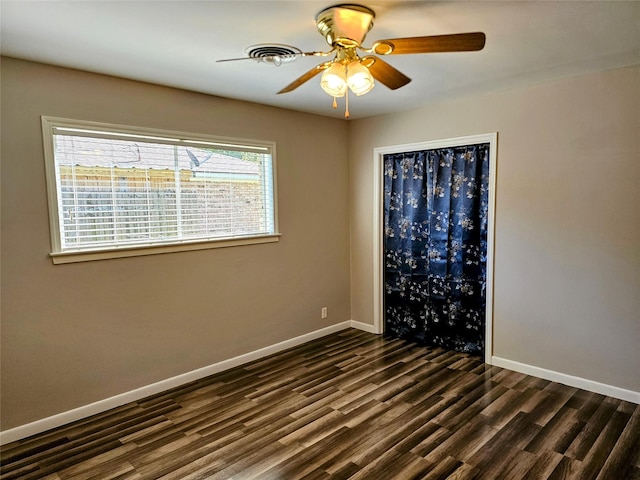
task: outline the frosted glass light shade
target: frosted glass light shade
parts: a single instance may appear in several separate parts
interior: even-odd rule
[[[367,68],[358,62],[354,61],[348,65],[347,70],[348,73],[347,84],[351,91],[358,96],[365,94],[371,90],[374,86],[374,80],[371,74]]]
[[[322,89],[328,94],[334,97],[342,97],[345,95],[347,87],[346,73],[344,65],[339,63],[335,63],[323,72],[320,84]]]

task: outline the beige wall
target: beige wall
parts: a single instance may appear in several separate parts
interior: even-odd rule
[[[2,202],[2,308],[2,431],[47,417],[335,324],[349,319],[349,241],[347,124],[343,121],[6,58],[2,60],[1,106]],[[40,115],[275,141],[277,145],[279,220],[282,237],[280,243],[198,251],[54,266],[48,256],[50,247]],[[321,320],[320,309],[327,305],[329,318]],[[328,141],[332,146],[332,155],[323,153]]]
[[[640,391],[640,68],[632,67],[574,78],[520,90],[513,90],[434,105],[409,112],[354,121],[350,127],[351,252],[351,315],[354,320],[371,324],[373,285],[372,280],[373,148],[498,131],[496,238],[495,243],[494,356],[626,389]]]
[[[494,354],[500,357],[640,392],[640,294],[640,189],[638,135],[640,123],[639,67],[594,74],[535,87],[476,97],[398,114],[348,122],[11,59],[3,59],[1,85],[2,223],[1,264],[2,324],[2,431],[25,424],[347,320],[372,324],[372,154],[375,147],[493,132],[499,132],[495,271]],[[50,249],[40,118],[44,115],[277,141],[279,217],[283,237],[280,243],[53,266],[47,255]],[[320,320],[320,307],[329,307],[329,319]],[[332,156],[321,153],[328,142],[332,144]]]

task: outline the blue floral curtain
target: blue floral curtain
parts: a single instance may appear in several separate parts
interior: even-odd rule
[[[479,355],[484,353],[489,155],[489,143],[458,147],[384,155],[385,298],[385,333],[397,337],[409,339],[416,342]]]

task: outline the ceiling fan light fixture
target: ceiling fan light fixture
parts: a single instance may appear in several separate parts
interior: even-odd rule
[[[355,95],[360,96],[366,94],[375,86],[373,77],[368,69],[358,61],[353,61],[347,67],[347,84],[350,89]]]
[[[482,50],[485,46],[486,36],[483,32],[476,32],[395,38],[377,40],[370,49],[362,46],[363,39],[372,28],[376,13],[368,7],[357,4],[339,4],[324,9],[315,16],[318,31],[325,39],[332,49],[325,52],[306,52],[287,50],[281,54],[282,45],[276,45],[276,51],[270,51],[263,55],[261,47],[254,58],[252,51],[247,57],[217,61],[242,60],[246,58],[268,61],[276,65],[303,56],[319,56],[326,57],[335,53],[335,57],[318,65],[307,71],[277,93],[279,94],[291,92],[322,72],[320,84],[322,89],[333,98],[333,107],[337,106],[336,97],[346,97],[346,105],[345,117],[349,119],[348,106],[349,90],[358,96],[368,93],[375,85],[374,79],[390,89],[395,90],[411,82],[410,78],[376,55],[423,54],[429,53],[466,52]],[[367,54],[363,59],[358,55],[359,50]]]
[[[336,97],[342,97],[345,95],[347,88],[347,79],[345,66],[340,63],[333,63],[330,67],[323,72],[320,84],[322,89],[331,96]]]

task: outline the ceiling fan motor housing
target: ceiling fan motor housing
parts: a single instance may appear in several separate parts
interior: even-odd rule
[[[361,5],[353,4],[340,4],[325,9],[319,12],[316,16],[317,29],[331,47],[338,45],[349,48],[359,47],[364,40],[367,33],[371,30],[375,16],[375,12],[369,8]]]

